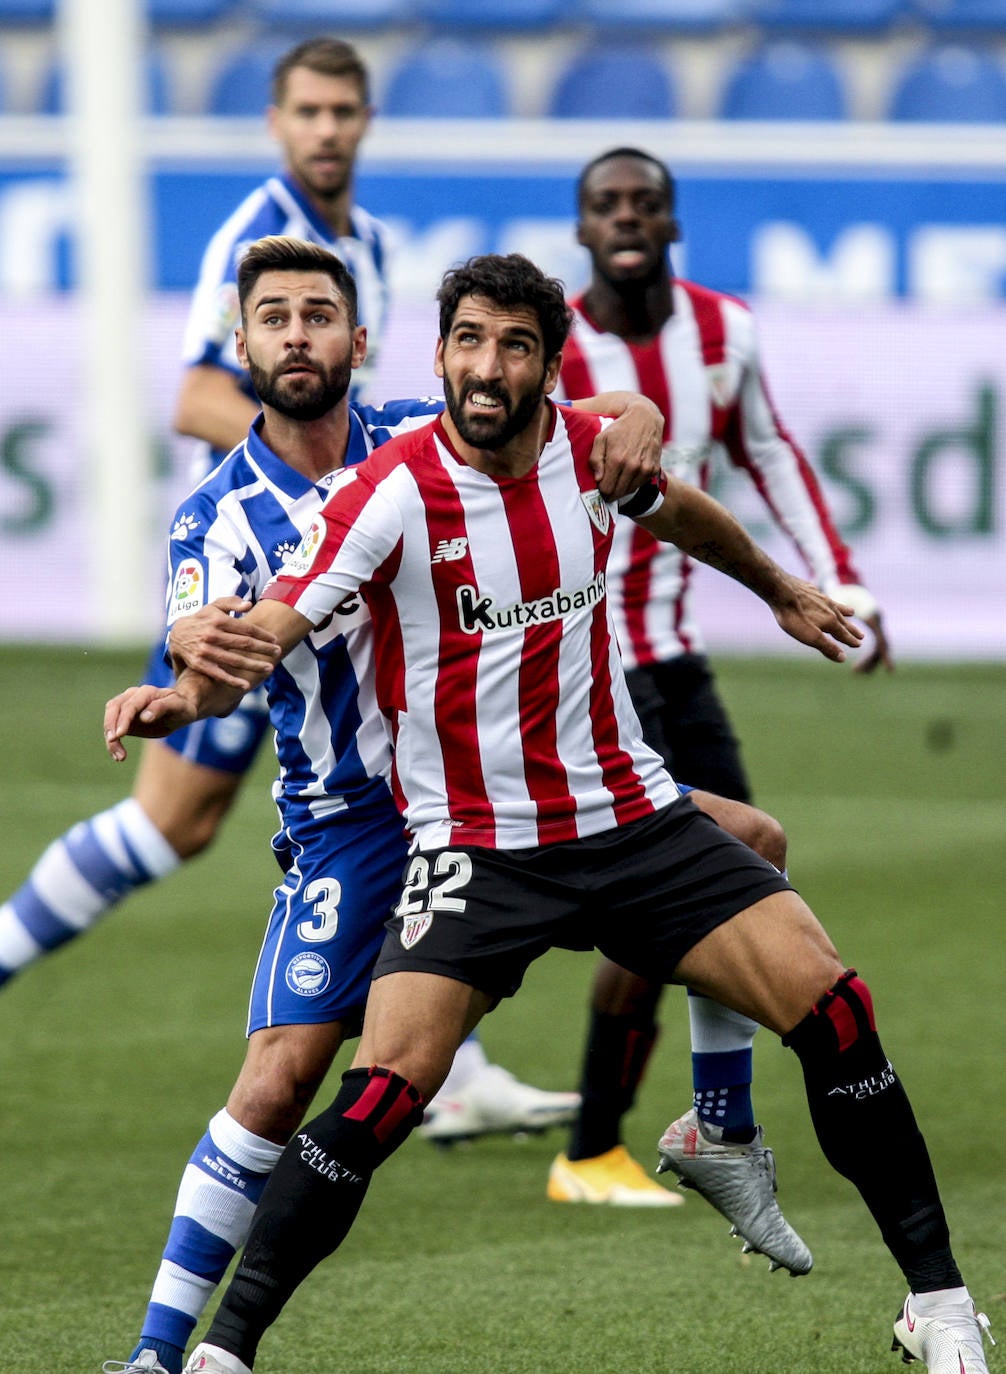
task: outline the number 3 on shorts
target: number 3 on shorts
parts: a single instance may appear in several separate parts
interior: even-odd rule
[[[467,885],[472,875],[471,857],[463,852],[444,850],[438,853],[432,863],[424,854],[412,857],[406,876],[402,897],[394,913],[400,917],[414,916],[426,911],[464,911],[467,899],[449,895]]]

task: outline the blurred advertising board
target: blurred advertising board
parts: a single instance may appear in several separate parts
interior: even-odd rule
[[[767,301],[756,307],[767,374],[779,411],[816,466],[838,522],[855,551],[857,566],[887,611],[892,639],[902,656],[1006,658],[1006,475],[1003,462],[1003,430],[1006,419],[1006,308],[990,306],[948,312],[902,301],[848,311],[822,307],[812,311]],[[73,297],[49,297],[29,305],[6,307],[0,350],[0,562],[6,594],[0,607],[0,639],[86,641],[93,632],[95,608],[88,595],[85,552],[94,540],[115,560],[116,529],[86,529],[77,420],[80,399],[75,360],[82,345]],[[189,446],[169,434],[185,299],[177,295],[158,295],[150,300],[146,347],[151,441],[149,453],[136,455],[149,469],[164,523],[150,532],[150,560],[145,570],[154,632],[168,516],[190,485]],[[721,576],[705,569],[697,579],[709,645],[720,650],[779,651],[787,647],[767,610]],[[396,310],[380,377],[385,397],[432,393],[433,311],[425,306]],[[716,489],[782,563],[800,570],[787,543],[775,533],[746,477],[719,472]]]
[[[666,157],[677,174],[685,243],[674,264],[680,273],[753,301],[768,379],[781,415],[814,462],[864,578],[887,610],[894,647],[903,656],[1006,658],[1006,472],[1003,437],[1006,377],[1006,142],[986,131],[848,129],[772,132],[740,126],[529,127],[482,130],[376,121],[357,187],[360,201],[392,224],[398,238],[391,329],[381,360],[378,399],[433,391],[434,291],[444,268],[474,252],[522,250],[577,290],[587,268],[572,231],[575,176],[585,161],[603,148],[631,143]],[[16,137],[0,120],[0,562],[9,591],[0,611],[0,638],[86,640],[95,632],[85,552],[96,543],[115,559],[115,528],[89,529],[81,485],[78,360],[84,351],[75,299],[75,215],[58,136],[35,120]],[[123,348],[143,347],[147,360],[150,449],[136,460],[148,464],[164,523],[189,482],[188,447],[169,433],[186,299],[205,241],[238,200],[275,167],[271,147],[254,120],[215,125],[156,120],[149,127],[150,296],[144,340],[123,339]],[[707,571],[698,578],[709,643],[714,650],[771,651],[786,647],[766,610],[721,578]],[[781,561],[796,566],[743,477],[724,475],[716,487]],[[150,530],[150,565],[139,572],[149,586],[152,633],[158,618],[164,530]]]

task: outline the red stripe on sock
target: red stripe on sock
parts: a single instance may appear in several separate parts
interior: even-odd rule
[[[838,1038],[838,1047],[840,1052],[844,1051],[854,1044],[858,1036],[858,1028],[854,1013],[848,1004],[840,997],[832,996],[825,1009],[826,1014],[832,1022]]]
[[[388,1079],[383,1076],[372,1076],[366,1088],[356,1103],[343,1114],[346,1119],[364,1122],[378,1108],[388,1085]]]
[[[847,987],[858,999],[866,1013],[870,1029],[875,1032],[876,1026],[872,997],[869,988],[859,977],[854,975],[847,981]]]
[[[410,1089],[412,1085],[408,1085],[402,1089],[397,1098],[385,1114],[374,1126],[374,1134],[379,1143],[384,1143],[387,1139],[409,1114],[417,1108],[417,1100]]]

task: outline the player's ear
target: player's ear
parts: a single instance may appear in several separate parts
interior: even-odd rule
[[[677,218],[672,216],[669,223],[668,242],[673,243],[681,242],[682,237],[682,232],[680,223]]]
[[[237,327],[235,330],[236,352],[237,358],[239,363],[244,370],[249,370],[248,356],[247,351],[246,340],[243,328]]]
[[[443,338],[438,338],[435,351],[434,370],[435,375],[440,378],[444,376],[443,353],[444,351]]]
[[[576,224],[575,237],[578,244],[582,246],[587,246],[585,242],[584,231],[582,224],[578,219]]]
[[[351,359],[351,365],[354,370],[365,362],[367,354],[367,332],[365,326],[357,326],[353,332],[353,343]]]
[[[546,366],[543,387],[545,394],[551,394],[557,385],[560,373],[562,358],[561,351],[551,359]]]

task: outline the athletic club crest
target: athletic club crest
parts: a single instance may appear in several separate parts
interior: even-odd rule
[[[607,534],[611,520],[610,510],[599,490],[595,489],[588,492],[581,492],[581,500],[593,525],[597,528],[602,535]]]
[[[402,918],[402,928],[399,941],[406,950],[411,950],[428,931],[433,919],[432,913],[427,912],[419,915],[406,916]]]

